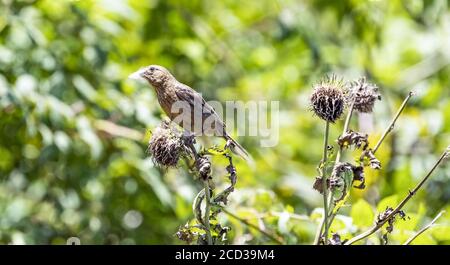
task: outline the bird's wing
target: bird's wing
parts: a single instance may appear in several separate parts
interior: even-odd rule
[[[180,101],[181,100],[187,102],[194,108],[195,104],[201,103],[202,110],[204,118],[205,117],[209,117],[207,116],[214,115],[218,117],[216,118],[219,118],[213,107],[207,103],[201,95],[197,92],[188,86],[183,84],[180,84],[176,87],[175,92],[176,94]]]

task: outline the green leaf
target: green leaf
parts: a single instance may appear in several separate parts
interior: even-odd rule
[[[374,213],[370,204],[368,203],[363,199],[359,199],[352,207],[351,212],[351,216],[355,225],[359,227],[370,227],[374,222],[374,217],[375,217]]]

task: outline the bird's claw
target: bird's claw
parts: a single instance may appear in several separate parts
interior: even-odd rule
[[[191,133],[192,132],[185,131],[182,136],[186,144],[187,143],[188,145],[192,144],[192,145],[196,143],[196,141],[195,134]]]
[[[224,150],[231,149],[233,146],[234,148],[234,145],[232,141],[231,140],[227,140],[225,146],[224,145]]]

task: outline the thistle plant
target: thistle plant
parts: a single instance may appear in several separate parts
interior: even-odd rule
[[[329,215],[328,208],[328,182],[326,170],[328,151],[328,140],[330,123],[335,123],[342,115],[344,111],[346,102],[345,99],[345,95],[344,86],[342,80],[337,79],[337,75],[332,75],[331,77],[327,77],[318,83],[314,85],[314,91],[310,98],[311,108],[319,118],[325,121],[325,130],[324,139],[322,160],[318,167],[319,174],[320,176],[316,178],[316,183],[313,185],[323,194],[324,210],[324,215],[323,222],[325,225],[325,233],[328,234],[327,216]]]
[[[330,228],[341,207],[348,201],[352,188],[365,189],[365,170],[378,170],[382,169],[382,164],[376,156],[377,151],[386,137],[393,130],[397,120],[414,93],[409,93],[385,131],[373,148],[371,148],[368,135],[356,131],[350,127],[353,112],[370,113],[374,110],[376,101],[381,100],[378,86],[367,81],[365,76],[346,85],[342,80],[333,75],[332,77],[327,77],[313,87],[313,91],[310,98],[312,110],[316,116],[325,121],[324,143],[322,159],[318,166],[319,175],[314,182],[313,188],[323,195],[323,217],[318,227],[314,243],[318,244],[331,245],[353,244],[371,235],[385,226],[385,232],[382,237],[386,245],[388,241],[388,235],[393,231],[395,220],[409,218],[402,209],[435,170],[448,156],[449,150],[444,152],[430,171],[396,208],[389,207],[383,212],[379,213],[371,229],[350,239],[342,239],[340,235],[336,233],[330,234]],[[336,141],[338,150],[333,162],[327,150],[334,149],[328,145],[330,125],[336,123],[343,114],[347,110],[343,131]],[[359,158],[354,161],[341,161],[343,153],[350,148],[360,151]],[[434,224],[438,217],[433,220]]]
[[[221,212],[227,212],[224,207],[227,205],[229,196],[234,190],[237,179],[237,172],[227,146],[222,149],[215,146],[207,149],[200,147],[198,151],[195,145],[196,141],[195,136],[187,132],[183,132],[175,125],[165,119],[154,131],[149,142],[148,152],[156,165],[165,168],[176,167],[180,164],[180,160],[185,161],[189,171],[193,173],[195,178],[203,183],[203,188],[195,197],[193,204],[193,208],[194,220],[180,227],[176,234],[179,239],[189,244],[209,245],[227,242],[227,234],[230,228],[220,224],[217,219],[217,215]],[[212,167],[211,156],[222,156],[226,158],[228,162],[226,169],[228,178],[230,185],[221,192],[215,192],[215,185],[212,175]]]

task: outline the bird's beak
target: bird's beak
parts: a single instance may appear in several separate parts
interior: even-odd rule
[[[144,79],[143,74],[145,70],[145,68],[142,68],[137,71],[133,73],[128,76],[129,79],[144,81],[145,81],[145,77]]]

